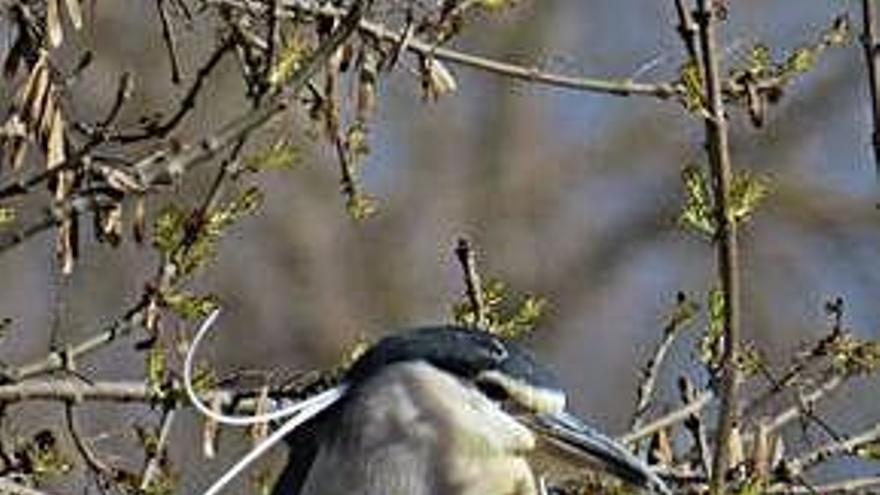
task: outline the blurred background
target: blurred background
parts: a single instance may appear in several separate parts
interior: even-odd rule
[[[400,328],[446,321],[465,288],[453,250],[458,235],[474,242],[482,276],[503,280],[513,291],[545,297],[550,304],[529,344],[560,373],[576,410],[610,433],[623,433],[630,422],[639,370],[650,356],[679,290],[702,302],[714,282],[714,254],[709,244],[676,224],[684,196],[679,174],[687,163],[702,163],[703,124],[674,102],[642,97],[612,97],[526,84],[450,65],[460,89],[434,103],[424,103],[411,59],[393,76],[381,81],[379,110],[369,139],[372,150],[361,173],[365,190],[380,201],[376,217],[358,223],[345,212],[333,150],[321,140],[310,140],[302,123],[303,161],[295,170],[268,172],[258,179],[267,196],[262,210],[233,227],[222,242],[218,259],[191,287],[220,296],[224,309],[217,334],[203,352],[219,369],[302,370],[329,365],[360,336],[378,336]],[[880,198],[871,154],[869,98],[861,46],[856,41],[825,53],[812,71],[791,86],[762,129],[754,129],[739,109],[732,112],[732,154],[735,166],[769,175],[773,192],[742,230],[744,332],[775,365],[829,329],[822,303],[839,295],[846,303],[846,325],[863,338],[880,338],[877,202]],[[674,80],[684,59],[672,1],[634,0],[520,0],[515,8],[481,19],[452,44],[458,49],[560,73],[651,82]],[[0,315],[14,320],[0,347],[0,360],[18,365],[48,352],[53,304],[61,302],[62,341],[77,342],[134,302],[155,269],[155,252],[129,241],[116,248],[89,242],[70,280],[61,284],[52,266],[53,235],[46,234],[0,256]],[[139,75],[129,119],[149,111],[170,111],[187,84],[174,87],[152,2],[99,2],[77,44],[95,49],[94,65],[70,91],[76,116],[102,115],[119,73],[127,69]],[[860,14],[857,0],[739,0],[731,3],[723,37],[725,64],[737,64],[755,43],[766,43],[778,59],[815,39],[839,14],[848,12],[855,28]],[[206,134],[245,109],[238,69],[230,57],[204,90],[203,101],[177,134],[181,140]],[[880,415],[877,384],[863,381],[844,391],[828,412],[832,424],[861,425]],[[137,378],[143,375],[142,360],[128,343],[103,349],[82,363],[91,378]],[[695,335],[704,323],[699,321],[679,341],[663,369],[659,412],[677,405],[674,378],[694,372]],[[179,32],[184,75],[189,81],[215,40],[208,21],[197,19]],[[88,432],[116,432],[132,421],[156,421],[153,414],[141,407],[102,406],[84,423]],[[200,470],[182,462],[184,487],[202,487],[248,444],[228,435],[221,437],[221,458]],[[200,445],[194,416],[176,423],[172,457],[182,460]],[[33,411],[58,415],[57,405],[15,407],[4,427],[22,436],[37,423]],[[187,178],[184,191],[205,192],[211,175],[209,169]],[[153,212],[171,196],[149,203]],[[113,442],[96,447],[113,455]]]

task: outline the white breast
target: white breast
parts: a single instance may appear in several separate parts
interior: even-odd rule
[[[534,435],[474,388],[425,362],[393,364],[352,390],[341,412],[339,420],[330,426],[331,433],[321,445],[303,490],[303,495],[532,495],[538,493],[531,469],[523,456],[535,447]]]

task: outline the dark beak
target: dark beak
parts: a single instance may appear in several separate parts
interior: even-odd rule
[[[643,462],[628,451],[623,446],[589,426],[577,418],[564,412],[537,415],[529,422],[542,435],[542,439],[574,461],[593,465],[635,486],[651,490],[656,493],[667,495],[672,493],[662,480]]]

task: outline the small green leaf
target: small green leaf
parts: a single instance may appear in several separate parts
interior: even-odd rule
[[[755,210],[760,203],[766,198],[770,191],[770,179],[765,176],[757,175],[745,171],[735,174],[731,187],[730,200],[730,210],[731,218],[736,221],[746,220]]]
[[[191,321],[201,320],[205,318],[218,307],[216,297],[212,295],[200,296],[181,291],[165,294],[163,300],[166,305],[179,317],[184,320]]]
[[[296,40],[292,40],[281,52],[278,61],[272,68],[269,74],[268,81],[271,86],[276,87],[285,84],[294,73],[300,67],[308,52],[304,45]]]
[[[167,368],[167,359],[164,349],[160,346],[154,346],[148,350],[146,365],[146,376],[147,382],[151,390],[156,393],[161,393],[166,376]]]
[[[783,75],[787,77],[793,76],[805,73],[812,69],[815,65],[817,60],[817,52],[811,47],[803,47],[794,51],[788,58],[783,65],[782,70]]]
[[[15,220],[16,216],[16,212],[14,208],[10,207],[0,207],[0,226],[5,225],[3,224],[9,223]]]
[[[869,443],[859,447],[857,451],[858,456],[864,459],[875,461],[880,461],[880,441],[874,441],[876,442]]]
[[[670,332],[675,331],[691,323],[699,311],[701,305],[687,297],[684,293],[679,293],[675,306],[672,312],[668,317],[667,322],[663,327]]]
[[[758,43],[751,48],[749,56],[748,70],[757,77],[765,77],[771,74],[774,68],[774,66],[769,47],[764,44]]]
[[[713,203],[707,175],[701,167],[695,164],[689,164],[682,170],[682,178],[685,189],[685,205],[679,219],[680,224],[694,231],[711,239],[716,235],[716,223],[714,219]]]
[[[362,193],[357,193],[350,197],[346,203],[346,209],[349,215],[355,220],[359,221],[369,219],[377,213],[378,209],[378,203],[376,199]]]
[[[301,154],[299,149],[283,141],[279,141],[274,145],[260,153],[247,158],[245,161],[245,166],[247,170],[254,172],[265,170],[288,170],[292,169],[301,163]]]
[[[706,108],[702,75],[700,72],[699,67],[695,60],[690,60],[679,69],[679,79],[684,89],[683,101],[686,111],[694,113],[703,112]]]
[[[708,326],[699,343],[699,355],[702,362],[711,368],[716,368],[721,360],[723,348],[724,326],[724,302],[723,293],[718,289],[711,289],[707,296],[708,320]]]
[[[485,282],[482,292],[486,315],[485,330],[505,338],[517,339],[533,331],[549,305],[548,301],[544,298],[528,294],[521,296],[512,293],[501,280],[490,280]],[[455,322],[462,325],[471,326],[476,325],[476,315],[466,294],[461,300],[452,305],[452,315]]]
[[[183,210],[175,205],[168,205],[158,215],[154,223],[153,246],[164,255],[169,255],[178,248],[184,237],[185,233],[186,215]]]

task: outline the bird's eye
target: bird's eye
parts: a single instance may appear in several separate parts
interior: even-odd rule
[[[507,400],[510,395],[504,387],[496,382],[488,380],[481,380],[477,382],[477,386],[484,395],[493,400],[501,402]]]

